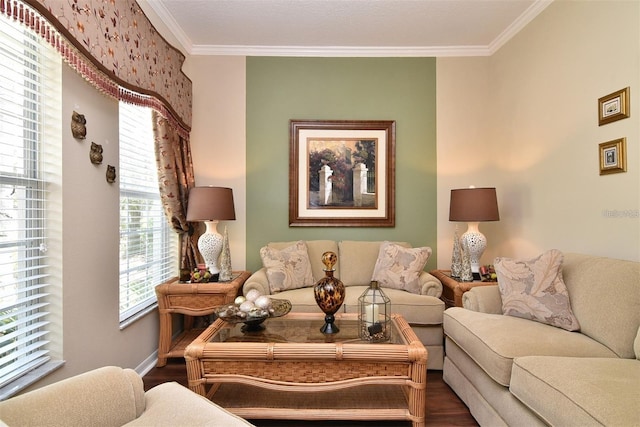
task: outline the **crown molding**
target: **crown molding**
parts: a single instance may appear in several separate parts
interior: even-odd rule
[[[489,56],[496,52],[504,45],[527,25],[553,2],[553,0],[537,0],[513,22],[495,39],[488,45]]]
[[[136,0],[140,6],[142,3],[152,9],[158,16],[161,21],[167,26],[169,30],[175,37],[180,44],[183,51],[192,54],[193,44],[190,38],[186,34],[167,9],[162,2],[150,0]]]
[[[381,47],[335,46],[238,46],[216,45],[194,45],[190,53],[194,55],[264,56],[313,57],[435,57],[458,56],[489,56],[490,52],[488,46],[460,46],[438,47]]]
[[[317,57],[453,57],[476,56],[491,56],[496,52],[551,4],[554,0],[537,0],[487,46],[428,46],[402,47],[336,46],[257,46],[235,45],[194,45],[190,39],[161,2],[145,0],[139,0],[148,5],[158,16],[173,34],[186,52],[192,55],[231,56],[274,56]]]

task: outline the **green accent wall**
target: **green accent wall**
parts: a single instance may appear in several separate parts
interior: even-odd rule
[[[386,240],[410,242],[414,246],[430,246],[433,252],[426,269],[436,269],[437,252],[436,205],[436,58],[314,58],[248,57],[247,62],[247,202],[247,269],[254,272],[261,267],[260,248],[269,242],[324,239],[339,240]],[[352,120],[396,120],[396,227],[288,227],[289,145],[289,123],[291,119]]]

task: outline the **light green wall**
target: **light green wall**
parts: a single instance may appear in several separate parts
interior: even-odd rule
[[[416,246],[430,246],[434,252],[426,268],[435,268],[436,264],[436,100],[436,58],[303,58],[249,57],[247,63],[247,268],[253,272],[261,267],[259,249],[270,241],[282,241],[322,239],[345,240],[384,240],[407,241]],[[392,228],[292,227],[288,226],[289,119],[360,120],[396,120],[396,226]]]

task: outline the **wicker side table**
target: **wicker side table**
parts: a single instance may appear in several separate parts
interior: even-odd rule
[[[168,358],[183,357],[185,349],[204,329],[193,329],[193,316],[203,316],[212,314],[214,310],[222,305],[230,303],[240,294],[243,285],[250,275],[249,271],[233,272],[233,279],[228,282],[190,283],[182,283],[176,280],[156,286],[155,290],[158,300],[159,322],[159,339],[157,367],[165,366]],[[172,341],[173,323],[173,313],[184,314],[184,330],[177,338]]]
[[[446,308],[453,307],[462,307],[462,295],[473,287],[480,286],[497,285],[498,282],[485,282],[481,281],[465,282],[460,282],[451,277],[451,270],[431,270],[429,273],[438,279],[443,285],[443,290],[441,298],[445,303]]]

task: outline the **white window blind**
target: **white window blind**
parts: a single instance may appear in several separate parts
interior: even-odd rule
[[[51,312],[50,302],[52,265],[59,262],[59,253],[52,259],[47,250],[50,243],[51,228],[49,220],[59,214],[59,200],[51,200],[51,188],[60,160],[61,61],[55,50],[20,24],[2,15],[0,19],[0,118],[0,389],[14,380],[46,364],[51,360],[50,347]]]
[[[152,126],[151,109],[120,102],[119,107],[120,145],[119,153],[120,161],[119,181],[120,185],[120,321],[122,322],[147,308],[156,302],[155,286],[177,276],[177,233],[172,230],[164,214],[160,199]]]

